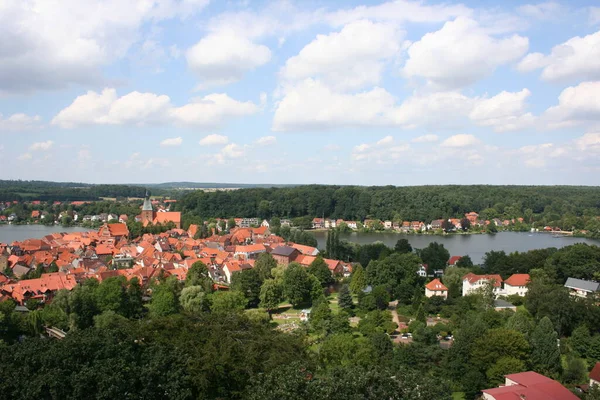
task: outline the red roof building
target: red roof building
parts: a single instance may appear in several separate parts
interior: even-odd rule
[[[529,371],[528,372],[506,375],[505,385],[497,388],[483,390],[483,398],[487,400],[518,400],[522,399],[531,400],[575,400],[579,399],[578,397],[558,382],[535,372]]]
[[[597,362],[590,373],[589,374],[590,382],[590,386],[593,385],[600,385],[600,362]]]
[[[439,279],[435,279],[425,285],[425,293],[426,297],[440,296],[441,297],[447,298],[448,294],[448,289]]]
[[[453,256],[449,259],[448,264],[449,266],[453,266],[463,257],[461,256]]]

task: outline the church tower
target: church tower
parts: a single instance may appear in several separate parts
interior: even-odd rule
[[[152,224],[154,219],[154,214],[148,191],[146,191],[146,195],[144,201],[141,214],[141,221],[144,226],[149,225],[147,224]]]

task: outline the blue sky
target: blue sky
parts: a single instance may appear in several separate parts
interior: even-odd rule
[[[176,181],[262,183],[310,183],[379,185],[458,184],[597,184],[600,170],[600,6],[594,1],[528,3],[520,1],[435,2],[431,1],[342,1],[76,0],[0,0],[0,162],[2,179],[33,179],[103,183],[141,183]]]

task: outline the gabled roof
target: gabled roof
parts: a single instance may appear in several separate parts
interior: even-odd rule
[[[597,362],[593,368],[589,375],[589,378],[594,380],[598,382],[600,382],[600,362]]]
[[[448,289],[439,279],[435,279],[425,285],[426,288],[431,291],[448,291]]]
[[[284,246],[286,245],[282,246],[279,246],[274,249],[271,253],[272,255],[276,255],[288,257],[294,254],[294,253],[298,250],[290,246]]]
[[[516,286],[525,286],[530,281],[530,277],[529,274],[513,274],[508,278],[504,281],[505,285]]]
[[[305,255],[314,256],[318,254],[319,254],[319,252],[317,248],[310,246],[303,245],[294,243],[289,243],[289,247],[290,246],[296,249],[301,253]]]
[[[583,290],[589,292],[595,292],[599,291],[600,287],[600,282],[590,281],[574,278],[568,278],[564,286],[568,288],[577,289]]]
[[[490,389],[484,389],[482,392],[497,400],[518,400],[522,399],[531,400],[578,400],[577,396],[563,386],[558,382],[532,371],[506,375],[506,378],[516,383],[515,385],[506,386]]]
[[[492,281],[494,281],[494,286],[496,287],[500,287],[503,280],[502,280],[501,276],[496,274],[494,275],[477,275],[472,273],[468,273],[470,274],[465,275],[462,280],[468,280],[471,285],[480,280]]]
[[[451,265],[452,266],[456,264],[462,257],[463,256],[453,256],[449,259],[448,264],[449,265]]]

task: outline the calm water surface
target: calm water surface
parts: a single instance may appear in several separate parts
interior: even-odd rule
[[[57,232],[78,232],[89,231],[90,229],[79,227],[46,226],[42,225],[12,225],[2,224],[0,227],[0,243],[10,244],[14,241],[20,241],[31,238],[41,238],[49,234]]]
[[[394,246],[397,240],[404,238],[408,239],[413,248],[423,248],[432,242],[442,243],[451,255],[469,255],[476,264],[481,263],[485,253],[492,250],[498,251],[503,250],[508,253],[516,251],[521,252],[536,249],[554,247],[558,248],[578,243],[586,243],[600,246],[600,240],[571,237],[553,237],[551,233],[501,232],[496,234],[448,235],[444,236],[428,235],[410,235],[394,233],[351,233],[340,237],[351,242],[362,244],[366,244],[380,241],[390,247]],[[326,232],[313,232],[321,249],[326,248]]]

